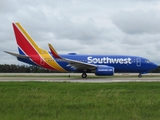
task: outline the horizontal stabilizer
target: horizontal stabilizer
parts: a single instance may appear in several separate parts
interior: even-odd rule
[[[5,52],[16,57],[21,58],[31,58],[28,56],[19,54],[11,52],[5,51],[3,52]]]

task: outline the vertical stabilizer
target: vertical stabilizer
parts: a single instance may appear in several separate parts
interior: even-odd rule
[[[29,56],[28,61],[25,60],[27,59],[21,59],[21,61],[28,63],[34,64],[35,66],[35,64],[44,68],[60,71],[65,72],[67,71],[61,67],[52,57],[48,51],[40,48],[30,36],[21,25],[20,23],[12,23],[15,35],[16,41],[18,46],[19,54],[21,54],[21,58],[25,56]],[[15,55],[13,56],[17,56],[17,54],[10,53],[9,54]]]
[[[21,23],[13,23],[12,22],[14,31],[16,39],[16,40],[18,47],[19,53],[22,54],[27,54],[28,56],[32,55],[36,55],[38,53],[44,52],[46,51],[42,49],[38,47],[38,46],[30,36],[20,24]]]

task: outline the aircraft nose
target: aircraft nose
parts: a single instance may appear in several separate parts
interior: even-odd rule
[[[153,63],[152,62],[151,68],[153,69],[155,69],[159,66],[157,64]]]

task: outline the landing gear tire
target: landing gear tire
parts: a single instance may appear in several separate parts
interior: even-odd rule
[[[140,74],[137,76],[140,78],[143,76]]]
[[[87,78],[87,74],[86,73],[82,73],[81,77],[82,75],[82,78]]]

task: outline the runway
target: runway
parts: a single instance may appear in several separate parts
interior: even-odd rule
[[[103,83],[118,82],[160,82],[160,78],[100,78],[90,79],[92,78],[87,79],[83,79],[69,78],[49,78],[33,77],[0,77],[0,81],[3,82],[12,82],[10,81],[19,82],[24,82],[35,81],[39,82],[37,81],[42,82],[73,82],[88,83]]]
[[[13,74],[15,73],[7,74],[2,74],[1,72],[0,77],[0,81],[3,82],[8,82],[12,81],[17,82],[27,82],[31,81],[44,82],[73,82],[77,83],[75,82],[86,83],[103,83],[120,82],[160,82],[160,78],[157,74],[155,75],[149,76],[149,74],[147,78],[147,76],[145,76],[141,78],[139,78],[135,76],[130,77],[129,75],[127,76],[120,76],[120,74],[118,78],[117,76],[115,77],[103,77],[105,78],[91,77],[91,78],[89,77],[85,79],[84,79],[80,77],[73,77],[75,76],[68,78],[70,77],[64,76],[66,77],[54,77],[53,74],[33,74],[35,73],[29,74],[24,73],[22,74]],[[59,73],[61,74],[57,73],[59,74],[55,74],[58,75],[63,76],[61,75],[65,75],[67,74]],[[78,76],[80,75],[79,73]]]

